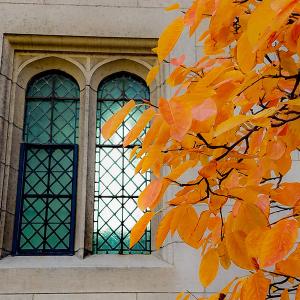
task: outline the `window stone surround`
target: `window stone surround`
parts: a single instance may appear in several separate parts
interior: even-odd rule
[[[55,69],[63,71],[74,77],[80,86],[80,107],[79,162],[75,243],[76,255],[81,261],[87,253],[91,253],[93,225],[95,137],[97,90],[100,81],[107,76],[120,71],[125,71],[133,73],[145,79],[149,69],[157,61],[151,50],[157,43],[157,39],[115,38],[73,37],[26,35],[14,35],[6,34],[4,38],[2,57],[6,58],[2,60],[0,80],[0,176],[1,213],[0,226],[0,248],[2,257],[10,255],[13,236],[14,221],[19,159],[19,145],[22,141],[22,135],[24,112],[25,90],[29,81],[34,75],[47,70]],[[94,255],[88,258],[93,266],[100,269],[110,267],[127,268],[131,266],[135,268],[161,268],[170,267],[173,262],[173,256],[172,245],[147,256],[140,255],[131,257],[121,256],[110,256],[109,263],[103,256],[98,258]],[[39,265],[40,260],[34,257],[8,257],[0,262],[1,270],[8,268],[8,262],[13,266],[22,268],[22,264],[31,261],[33,266],[40,267],[53,266],[53,258],[42,257],[43,263]],[[158,79],[149,89],[154,91],[151,95],[152,102],[165,92],[158,83],[164,74],[160,74]],[[69,256],[65,261],[68,267],[79,267]],[[83,260],[81,267],[91,268],[91,264]],[[153,228],[157,227],[158,220],[152,223]],[[60,264],[56,267],[66,268],[66,264]]]

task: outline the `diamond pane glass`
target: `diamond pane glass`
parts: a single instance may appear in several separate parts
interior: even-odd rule
[[[129,245],[130,232],[135,223],[144,213],[138,209],[136,202],[140,193],[145,187],[150,180],[150,173],[133,175],[137,160],[130,161],[129,158],[131,150],[135,145],[141,145],[139,138],[126,148],[121,147],[123,139],[136,122],[144,110],[146,106],[139,106],[133,109],[122,125],[110,140],[105,141],[101,135],[100,129],[106,121],[130,99],[134,99],[138,102],[144,99],[149,100],[149,90],[143,81],[127,73],[119,73],[103,82],[99,85],[97,108],[96,160],[95,167],[95,190],[94,219],[93,252],[99,254],[105,253],[108,254],[147,254],[151,252],[151,234],[149,226],[140,241],[130,250]]]
[[[24,127],[24,141],[28,143],[50,144],[73,144],[77,143],[78,137],[79,102],[79,87],[73,80],[60,74],[52,74],[50,75],[46,75],[34,81],[28,88],[26,99],[26,108],[25,117],[26,123]]]
[[[29,251],[39,253],[50,250],[68,251],[70,247],[71,215],[72,204],[73,172],[74,167],[73,163],[74,149],[69,147],[64,149],[54,147],[46,148],[42,148],[32,145],[26,150],[27,158],[24,173],[24,190],[21,214],[21,227],[19,251]]]
[[[71,254],[73,250],[76,183],[77,153],[79,106],[79,87],[74,80],[60,73],[53,73],[40,76],[32,81],[27,90],[26,99],[26,107],[24,127],[24,143],[21,149],[21,157],[20,178],[18,190],[18,211],[20,215],[16,240],[15,253],[32,255],[47,254]]]

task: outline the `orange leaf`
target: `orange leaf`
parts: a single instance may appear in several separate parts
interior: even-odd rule
[[[159,71],[159,65],[156,65],[152,67],[148,73],[146,78],[146,82],[149,87],[157,75]]]
[[[275,160],[279,160],[284,154],[286,150],[286,145],[280,140],[276,140],[278,141],[272,141],[268,143],[267,150],[267,155],[270,159]]]
[[[250,276],[243,285],[241,299],[246,300],[265,300],[268,292],[269,286],[271,281],[264,276],[263,272],[259,271],[258,272]]]
[[[235,231],[231,233],[227,233],[225,237],[228,253],[231,259],[235,264],[241,268],[249,270],[250,269],[254,269],[250,258],[248,257],[246,248],[245,239],[246,235],[243,232],[239,231]]]
[[[217,112],[217,108],[216,104],[214,100],[209,98],[210,99],[205,99],[201,104],[193,107],[192,112],[193,119],[197,120],[198,121],[204,121],[212,117],[216,116]]]
[[[164,60],[169,54],[174,47],[180,37],[182,33],[184,28],[184,24],[183,17],[181,16],[175,19],[172,23],[168,25],[161,35],[158,42],[157,52],[158,58],[160,62]]]
[[[297,238],[298,230],[298,225],[297,221],[292,219],[293,220],[282,220],[275,224],[268,232],[262,244],[261,249],[259,260],[260,262],[260,266],[265,267],[271,266],[277,262],[281,260],[287,255],[294,245]]]
[[[132,248],[140,239],[143,235],[146,229],[148,224],[155,214],[154,212],[146,212],[139,220],[134,226],[131,231],[130,240],[130,248]]]
[[[172,219],[174,214],[174,210],[171,210],[166,214],[160,222],[156,233],[156,248],[159,249],[163,243],[166,238],[167,235],[170,230],[170,227]]]
[[[209,178],[215,175],[216,173],[217,166],[217,162],[214,160],[210,162],[205,166],[200,169],[198,173],[205,178]]]
[[[163,180],[160,178],[150,181],[152,182],[143,190],[139,196],[138,201],[138,206],[141,210],[145,210],[147,207],[151,207],[154,202],[156,201],[159,196],[162,189],[163,184]]]
[[[123,142],[123,146],[125,147],[129,145],[132,142],[137,139],[140,134],[155,114],[155,110],[151,107],[143,112],[141,116],[137,122],[134,126],[126,136]]]
[[[240,115],[236,115],[228,119],[217,126],[215,132],[214,131],[214,136],[216,137],[242,124],[251,119],[251,116]]]
[[[299,277],[300,275],[300,259],[292,258],[288,258],[285,260],[281,261],[276,264],[276,271],[280,272],[280,273],[295,277]]]
[[[247,250],[248,256],[252,258],[258,258],[260,254],[261,245],[265,236],[265,234],[267,231],[266,229],[259,227],[250,232],[247,236],[245,241]]]
[[[170,126],[170,133],[172,137],[176,140],[181,141],[190,128],[192,123],[191,113],[186,106],[177,101],[173,99],[168,101],[160,97],[159,104],[159,109],[162,115],[165,120]]]
[[[276,201],[284,205],[289,206],[294,206],[296,203],[300,198],[300,183],[296,182],[292,182],[294,183],[283,183],[281,184],[279,189],[273,190],[271,192],[271,198]]]
[[[196,226],[193,231],[191,236],[194,240],[199,241],[201,240],[207,228],[210,215],[211,214],[210,211],[203,211],[200,215]]]
[[[268,224],[268,220],[264,214],[256,205],[248,203],[241,203],[237,216],[234,218],[233,225],[233,230],[239,230],[244,232],[247,234],[254,229],[259,228],[267,228]]]
[[[180,4],[179,3],[175,3],[171,5],[170,5],[164,9],[166,10],[164,11],[169,11],[179,9],[180,8]]]
[[[125,105],[115,114],[107,121],[106,121],[101,130],[102,136],[106,139],[108,139],[113,135],[124,120],[125,118],[131,110],[135,105],[135,104],[134,100],[131,100]]]
[[[296,292],[295,299],[296,300],[300,300],[300,285],[299,285]]]
[[[218,272],[219,264],[219,257],[217,252],[216,249],[210,249],[204,255],[200,265],[199,272],[199,277],[202,284],[205,287],[209,286],[209,285],[215,278]]]
[[[240,68],[242,72],[246,73],[252,70],[255,64],[256,60],[256,56],[255,52],[252,52],[251,46],[250,46],[246,32],[244,32],[239,39],[237,43],[237,60]]]
[[[286,288],[282,293],[280,299],[281,300],[289,300],[290,299],[288,290]]]
[[[175,180],[181,176],[188,170],[191,168],[193,168],[198,162],[193,160],[189,160],[184,162],[177,167],[173,169],[172,170],[166,177],[167,178],[171,180]]]

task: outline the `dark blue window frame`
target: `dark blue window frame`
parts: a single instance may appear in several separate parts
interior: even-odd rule
[[[78,156],[78,143],[79,99],[79,86],[71,76],[56,70],[39,74],[29,82],[26,94],[25,111],[23,137],[24,141],[21,145],[20,152],[19,177],[18,182],[15,224],[13,246],[13,255],[74,255],[74,247],[77,180]]]

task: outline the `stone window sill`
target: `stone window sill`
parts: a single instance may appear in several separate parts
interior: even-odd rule
[[[148,269],[155,268],[171,268],[174,266],[153,255],[94,255],[81,259],[75,256],[20,256],[12,257],[10,256],[5,258],[0,261],[0,269],[67,269],[74,268],[107,269],[139,269],[144,268]]]

